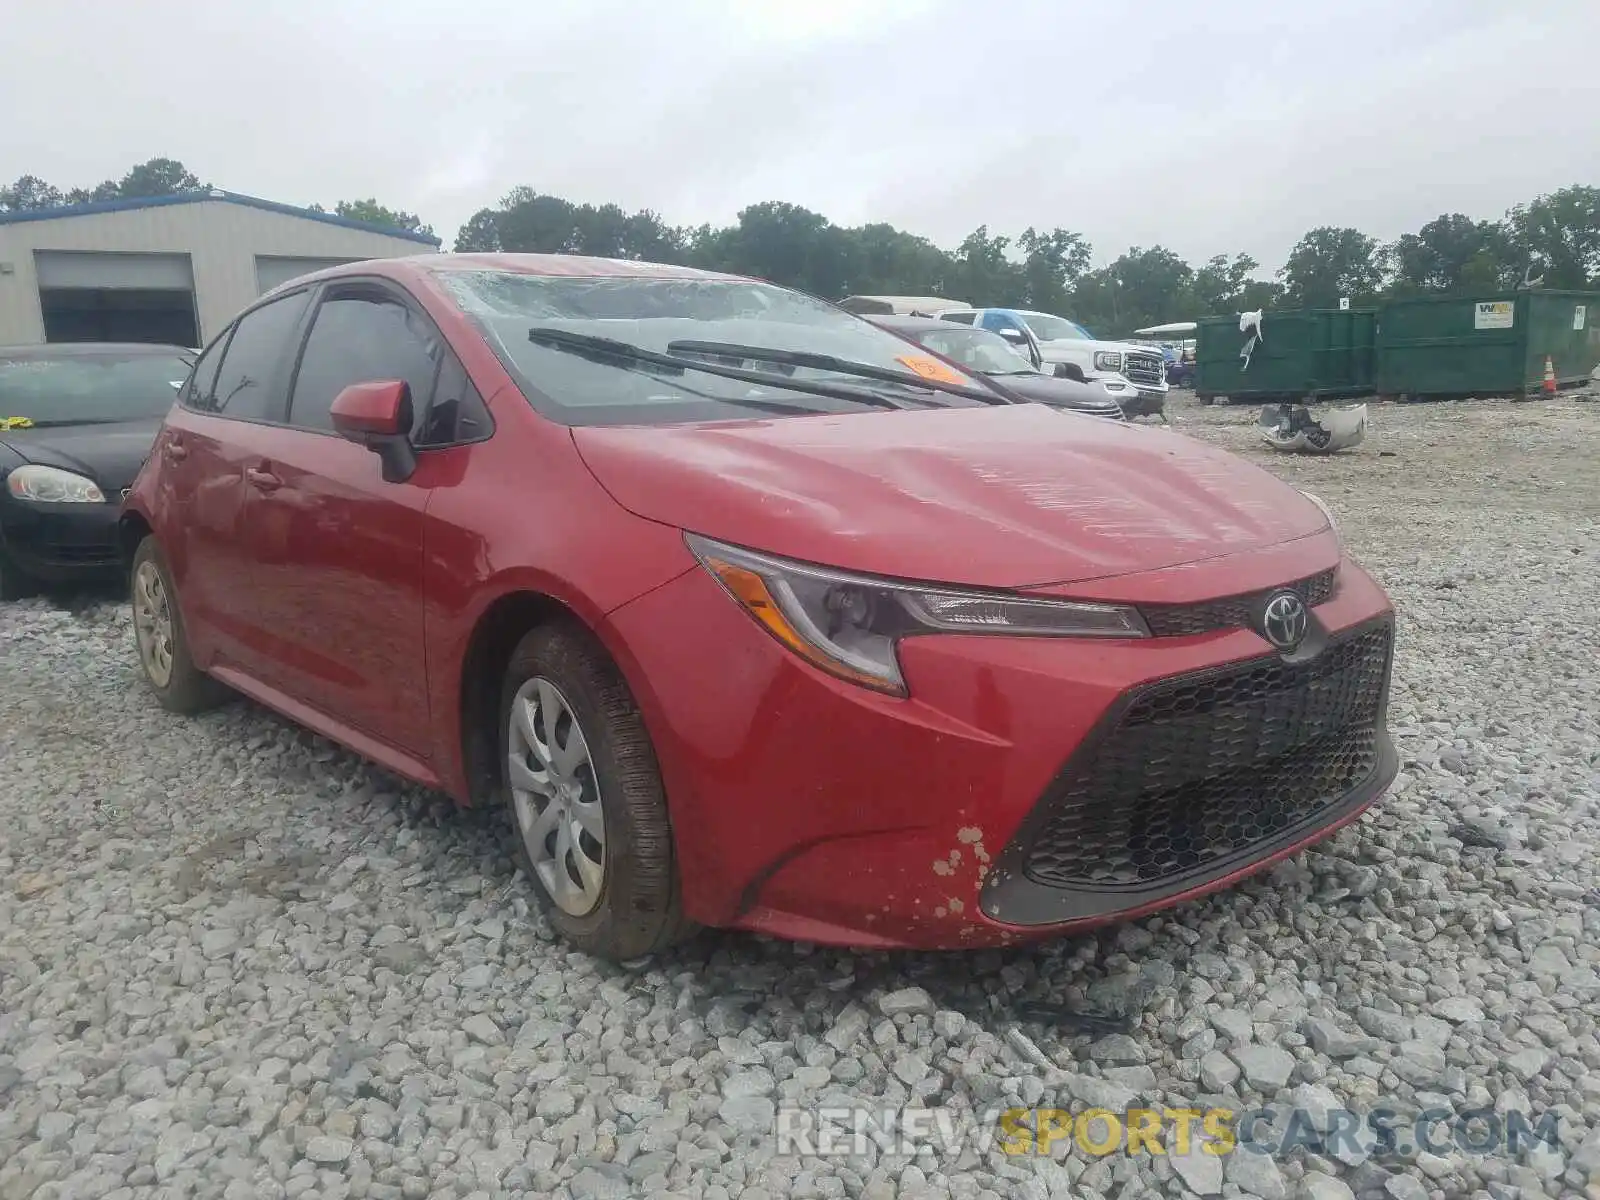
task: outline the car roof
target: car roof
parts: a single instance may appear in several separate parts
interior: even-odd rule
[[[29,360],[69,359],[102,356],[106,354],[164,356],[178,355],[194,358],[195,350],[177,345],[149,343],[96,342],[38,344],[0,347],[0,357]]]
[[[434,274],[455,270],[494,270],[542,276],[704,279],[736,281],[749,281],[749,277],[726,273],[709,271],[683,265],[634,260],[562,254],[474,253],[412,256],[402,260]]]
[[[492,252],[482,253],[419,254],[342,263],[287,280],[261,298],[275,297],[320,282],[360,276],[378,276],[398,280],[432,278],[454,272],[496,272],[546,277],[569,277],[704,280],[735,282],[767,282],[753,277],[705,270],[681,265],[579,255]]]
[[[927,296],[872,294],[852,294],[839,301],[840,306],[862,315],[925,315],[951,309],[964,310],[968,307],[967,302],[936,296]],[[875,310],[885,306],[891,311],[880,313]]]
[[[340,264],[288,282],[292,285],[310,279],[379,272],[386,274],[441,274],[457,271],[489,271],[552,277],[601,277],[695,279],[751,282],[751,277],[703,270],[683,265],[633,260],[562,254],[506,253],[453,253],[449,254],[424,254]]]
[[[933,317],[868,314],[864,319],[887,329],[909,331],[929,329],[950,330],[970,330],[974,327]]]

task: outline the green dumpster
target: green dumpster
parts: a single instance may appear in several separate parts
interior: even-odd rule
[[[1542,390],[1546,355],[1550,360],[1558,385],[1585,382],[1600,360],[1600,292],[1536,290],[1481,296],[1433,296],[1387,302],[1379,312],[1377,387],[1380,393],[1393,396],[1519,395]]]
[[[1260,335],[1247,360],[1241,353],[1252,335],[1241,331],[1238,316],[1205,318],[1198,322],[1194,390],[1204,404],[1220,397],[1249,401],[1313,400],[1357,397],[1374,392],[1377,310],[1370,308],[1322,309],[1264,313]]]

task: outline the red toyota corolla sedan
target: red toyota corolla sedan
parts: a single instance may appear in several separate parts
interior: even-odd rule
[[[1326,835],[1371,804],[1397,771],[1385,723],[1394,619],[1385,593],[1347,554],[1324,506],[1240,459],[1181,436],[1003,400],[978,378],[828,303],[758,281],[657,265],[566,257],[442,255],[347,265],[284,285],[242,314],[201,355],[128,499],[122,523],[140,660],[162,704],[191,712],[236,690],[463,804],[506,806],[521,860],[559,929],[582,949],[624,959],[664,947],[702,923],[859,947],[963,947],[1043,937],[1147,912],[1223,886]]]

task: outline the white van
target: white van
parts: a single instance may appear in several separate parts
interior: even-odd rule
[[[970,308],[967,302],[928,296],[900,296],[852,295],[841,301],[840,306],[858,315],[877,316],[915,316],[936,317],[946,310]]]

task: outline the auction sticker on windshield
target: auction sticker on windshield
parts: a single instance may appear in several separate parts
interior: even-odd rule
[[[938,360],[927,356],[908,355],[899,357],[898,361],[923,378],[952,384],[963,385],[970,382],[966,377]]]

